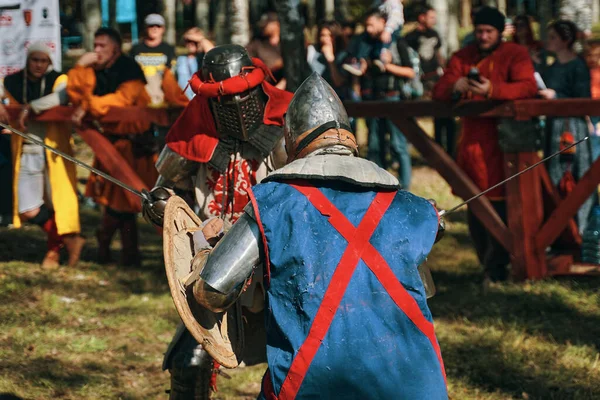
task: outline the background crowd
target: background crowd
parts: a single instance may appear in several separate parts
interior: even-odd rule
[[[305,29],[307,65],[326,79],[344,101],[409,101],[420,99],[459,101],[463,99],[578,98],[600,97],[600,48],[591,43],[591,21],[575,7],[561,7],[561,17],[549,25],[546,42],[538,41],[535,20],[526,14],[509,19],[492,7],[474,7],[471,16],[475,30],[463,37],[461,50],[447,58],[442,51],[444,38],[436,31],[437,15],[434,8],[424,2],[415,8],[413,21],[405,22],[402,0],[378,0],[360,21],[322,20],[313,30]],[[14,126],[29,131],[50,145],[72,153],[69,127],[39,125],[28,119],[30,112],[37,113],[60,104],[70,103],[77,107],[72,121],[77,127],[87,115],[95,118],[104,115],[110,106],[146,105],[153,107],[185,106],[194,95],[187,82],[202,68],[203,55],[216,45],[209,34],[194,26],[181,37],[179,56],[174,46],[165,42],[165,18],[153,12],[144,18],[144,37],[124,55],[120,34],[112,28],[102,28],[96,32],[93,52],[84,54],[66,76],[52,70],[48,49],[41,45],[29,46],[26,70],[6,78],[0,92],[5,104],[21,104],[25,106]],[[2,197],[1,223],[20,225],[24,220],[39,225],[48,233],[48,252],[43,264],[50,269],[58,266],[59,250],[64,247],[70,253],[70,265],[76,265],[84,240],[79,235],[79,220],[62,210],[68,206],[72,211],[77,197],[73,168],[37,147],[13,136],[12,162],[0,169],[2,184],[14,187],[13,201]],[[483,191],[504,178],[501,150],[498,143],[498,120],[473,118],[440,118],[434,120],[434,137]],[[115,232],[120,231],[123,249],[121,263],[138,265],[140,260],[135,219],[140,205],[132,205],[121,190],[93,175],[88,181],[85,195],[104,207],[104,214],[98,233],[100,262],[111,262],[110,243]],[[166,131],[141,121],[137,124],[116,124],[102,127],[105,134],[151,188],[157,172],[152,168]],[[364,156],[381,166],[395,172],[404,188],[409,190],[412,176],[409,145],[403,134],[388,118],[371,118],[366,121],[368,144]],[[247,48],[251,56],[260,58],[270,70],[279,88],[286,88],[285,67],[281,49],[281,27],[277,13],[267,11],[258,21],[254,35]],[[597,116],[584,118],[550,118],[539,122],[547,131],[544,152],[552,153],[600,129]],[[591,165],[597,151],[590,145],[548,163],[549,174],[562,196],[566,196]],[[491,279],[506,279],[508,255],[471,214],[469,224],[479,257]],[[576,219],[582,233],[596,200],[591,197],[581,209]],[[501,217],[506,218],[504,190],[500,188],[489,196]],[[6,136],[2,136],[2,158],[11,159]],[[8,112],[0,105],[0,121],[9,122]]]

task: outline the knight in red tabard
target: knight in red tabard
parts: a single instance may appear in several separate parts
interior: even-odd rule
[[[283,116],[292,97],[291,93],[277,89],[267,81],[270,76],[268,68],[258,59],[251,59],[243,47],[236,45],[224,45],[213,48],[204,57],[202,70],[190,79],[190,86],[196,94],[167,135],[166,144],[156,165],[161,177],[150,194],[152,200],[144,202],[144,216],[156,225],[161,226],[165,204],[173,189],[194,195],[199,217],[204,221],[220,217],[226,230],[239,218],[249,200],[248,189],[260,182],[268,173],[285,164],[287,158],[283,137]],[[172,379],[171,399],[201,399],[209,397],[209,382],[214,363],[181,324],[168,350],[163,367],[170,370]],[[242,305],[254,312],[260,311],[262,305],[257,305],[255,299],[263,297],[250,295],[246,300],[242,299]]]

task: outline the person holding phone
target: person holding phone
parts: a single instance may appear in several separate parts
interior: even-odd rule
[[[505,16],[495,8],[482,7],[474,17],[476,42],[459,51],[450,59],[447,69],[434,88],[433,97],[438,100],[467,99],[482,100],[486,99],[505,100],[512,100],[535,97],[537,93],[533,64],[526,48],[512,42],[502,42],[502,35],[505,25]],[[505,179],[503,156],[498,140],[497,120],[490,118],[463,118],[462,136],[457,153],[457,163],[481,190],[485,190]],[[507,252],[487,231],[479,220],[469,210],[468,219],[471,236],[481,263],[483,264],[486,278],[492,281],[500,281],[508,278],[507,266],[510,260]],[[489,192],[488,197],[502,219],[506,220],[506,208],[504,186]]]
[[[85,116],[96,118],[106,115],[111,107],[146,106],[150,103],[150,98],[145,89],[146,81],[141,67],[135,60],[121,53],[121,38],[118,32],[111,28],[101,28],[95,32],[94,51],[82,55],[75,67],[68,72],[67,95],[76,108],[72,116],[73,123],[80,127]],[[92,173],[89,177],[85,195],[91,197],[99,204],[104,206],[104,212],[97,232],[98,246],[98,263],[107,263],[111,262],[110,245],[113,237],[118,229],[121,233],[122,251],[120,264],[125,265],[140,265],[136,214],[141,211],[141,206],[133,207],[127,200],[124,189],[117,186]],[[158,145],[155,145],[150,122],[140,119],[134,122],[124,122],[103,124],[102,129],[116,148],[134,169],[147,186],[152,187],[159,176],[154,165],[157,158]],[[103,166],[96,160],[93,166],[102,170]]]

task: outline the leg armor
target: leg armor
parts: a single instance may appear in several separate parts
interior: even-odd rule
[[[211,387],[211,380],[213,373],[213,360],[202,348],[182,324],[180,324],[174,337],[165,355],[163,369],[168,369],[171,375],[171,381],[170,400],[206,400],[210,399]]]

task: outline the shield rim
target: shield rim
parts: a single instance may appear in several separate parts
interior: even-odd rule
[[[183,199],[177,196],[171,196],[168,200],[165,208],[163,230],[163,249],[165,269],[171,295],[176,309],[185,326],[192,335],[203,347],[215,361],[227,368],[236,368],[243,359],[237,355],[231,342],[225,347],[216,345],[208,339],[215,336],[197,322],[187,300],[191,295],[193,299],[192,287],[187,288],[188,297],[184,297],[180,291],[179,280],[177,276],[173,259],[173,237],[184,229],[178,229],[172,224],[165,222],[174,220],[178,211],[182,209],[199,229],[203,221],[194,213]],[[241,313],[239,302],[226,312],[218,314],[215,318],[219,322],[227,321],[230,312]],[[239,339],[242,343],[238,345],[240,354],[243,354],[243,331]],[[198,312],[204,312],[216,315],[212,312],[199,306],[194,309]]]

